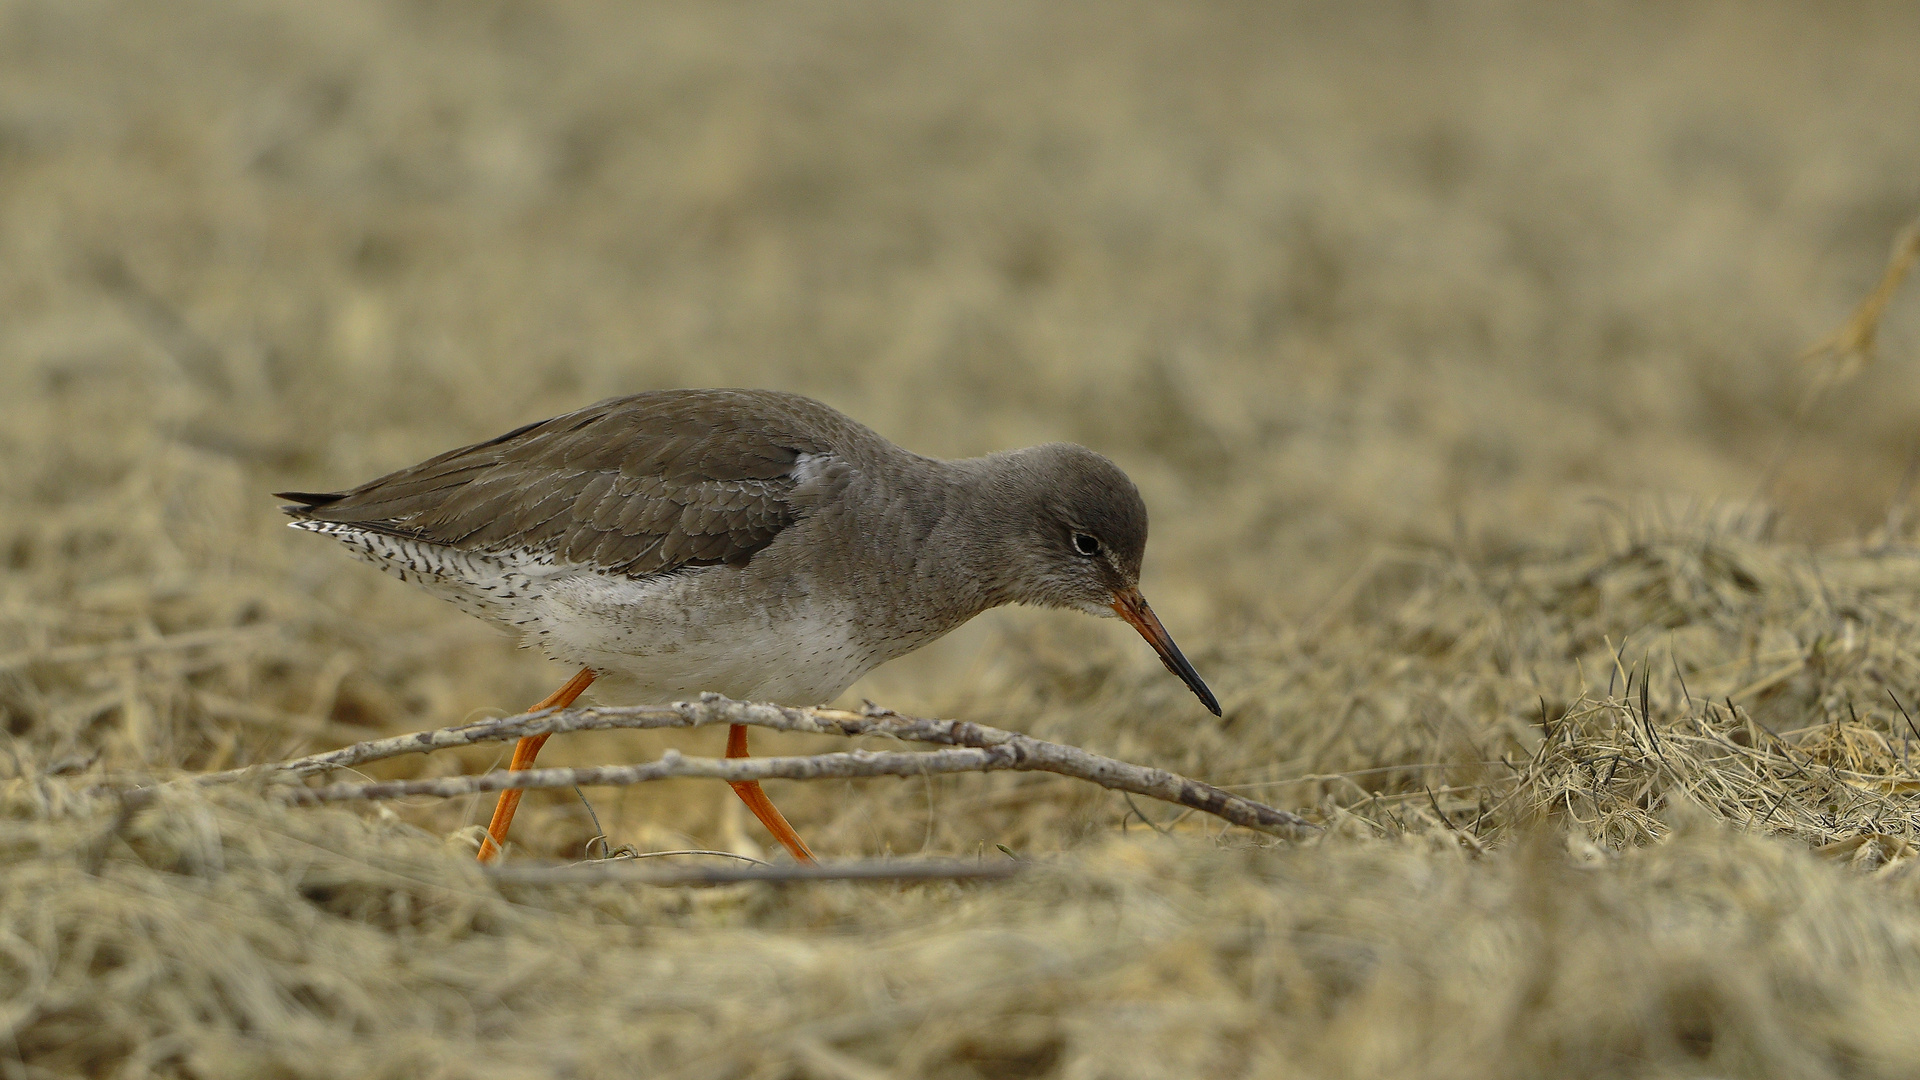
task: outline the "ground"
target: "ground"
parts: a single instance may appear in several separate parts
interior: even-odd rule
[[[1920,300],[1894,293],[1872,357],[1801,356],[1845,321],[1920,208],[1920,12],[1901,4],[818,3],[754,5],[0,1],[0,901],[0,1076],[1356,1077],[1907,1076],[1920,1072],[1920,726],[1920,557],[1908,505],[1920,452]],[[131,786],[520,709],[569,673],[285,524],[269,491],[333,489],[608,395],[672,385],[763,385],[814,394],[916,451],[952,457],[1065,438],[1109,454],[1139,482],[1153,518],[1143,589],[1226,707],[1214,720],[1122,625],[1069,614],[999,611],[857,685],[844,699],[995,724],[1209,780],[1311,816],[1321,833],[1286,843],[1048,775],[770,785],[775,799],[823,855],[1018,856],[1029,869],[1006,882],[645,888],[505,885],[482,876],[459,837],[487,808],[475,800],[293,809],[248,786],[121,802]],[[615,845],[760,851],[768,842],[719,785],[685,782],[586,792]],[[512,856],[578,859],[592,827],[573,793],[529,796]],[[720,749],[716,732],[557,738],[542,763],[603,763]],[[381,762],[382,778],[483,772],[498,746]],[[834,740],[760,734],[758,753],[835,750]]]

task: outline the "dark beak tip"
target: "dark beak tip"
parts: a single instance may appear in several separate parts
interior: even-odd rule
[[[1213,692],[1185,660],[1184,656],[1179,658],[1183,663],[1179,665],[1166,661],[1165,666],[1189,688],[1212,715],[1220,718],[1223,714],[1222,708]]]
[[[1136,591],[1130,595],[1116,595],[1114,611],[1132,624],[1153,647],[1165,667],[1193,691],[1204,706],[1216,717],[1224,715],[1217,699]]]
[[[1198,698],[1203,705],[1213,715],[1220,718],[1223,714],[1222,709],[1216,697],[1208,686],[1194,673],[1190,680],[1184,673],[1176,671]]]

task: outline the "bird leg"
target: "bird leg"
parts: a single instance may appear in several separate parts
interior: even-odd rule
[[[801,863],[813,863],[815,859],[810,849],[764,792],[757,781],[729,782],[734,792],[782,845]],[[725,757],[731,759],[749,757],[748,748],[747,725],[733,723],[730,727]]]
[[[509,827],[524,793],[523,789],[509,789],[501,792],[486,836],[483,840],[478,855],[479,862],[486,863],[497,858]],[[569,706],[595,679],[594,670],[584,667],[563,686],[527,711],[532,712]],[[531,767],[541,747],[549,737],[549,733],[521,738],[516,744],[509,767],[509,771],[520,771]]]
[[[782,845],[800,862],[814,862],[814,856],[806,844],[765,794],[758,782],[750,781],[730,784],[736,794]],[[487,863],[498,857],[506,835],[524,793],[521,788],[502,791],[478,855],[479,862]],[[591,668],[582,668],[569,682],[528,710],[532,712],[569,706],[596,678]],[[541,734],[518,739],[508,771],[521,771],[531,767],[549,734]],[[749,756],[746,725],[730,725],[726,758],[745,758]]]

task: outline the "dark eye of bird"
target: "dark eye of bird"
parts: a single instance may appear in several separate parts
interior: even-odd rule
[[[1090,557],[1097,555],[1100,550],[1100,542],[1096,537],[1083,533],[1075,533],[1072,537],[1072,546],[1077,554]]]

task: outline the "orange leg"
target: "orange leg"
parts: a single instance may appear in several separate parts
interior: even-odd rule
[[[799,862],[810,863],[816,860],[806,844],[765,794],[757,781],[729,783],[734,792],[772,834]],[[747,725],[734,724],[730,726],[728,742],[725,756],[730,759],[748,757]]]
[[[489,836],[482,842],[478,858],[482,863],[490,862],[498,856],[509,827],[524,793],[522,789],[510,789],[501,792],[488,830]],[[595,673],[589,668],[583,668],[559,689],[527,711],[532,712],[569,706],[595,680]],[[509,771],[521,771],[531,767],[548,734],[523,737],[516,744]]]

